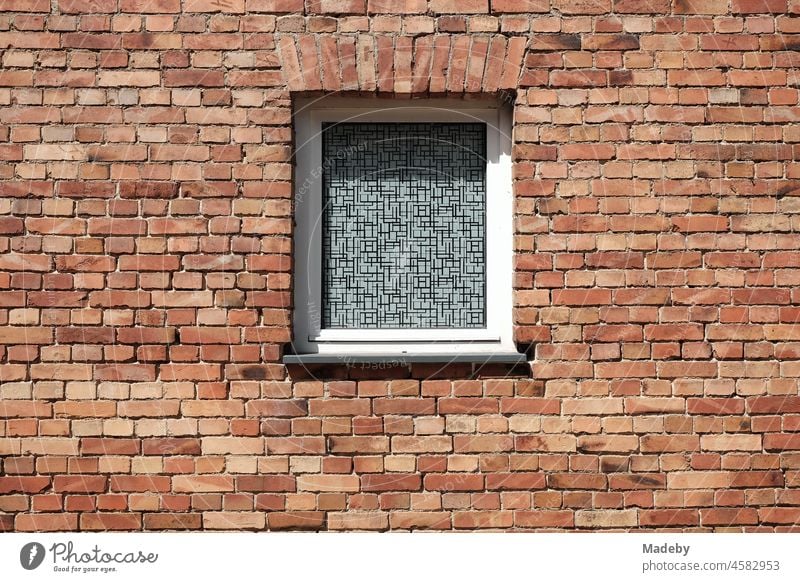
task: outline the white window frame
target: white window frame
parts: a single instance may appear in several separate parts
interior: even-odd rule
[[[511,138],[512,118],[510,109],[495,101],[467,101],[443,99],[405,100],[326,98],[297,100],[294,114],[295,148],[294,318],[294,349],[296,354],[326,354],[335,356],[429,354],[518,354],[513,339],[512,298],[513,272],[513,213],[511,159]],[[322,122],[485,122],[487,127],[486,223],[486,328],[452,329],[321,329],[322,245],[320,224],[322,207]]]

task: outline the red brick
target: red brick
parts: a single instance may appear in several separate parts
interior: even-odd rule
[[[202,518],[200,514],[172,513],[167,513],[145,513],[143,517],[143,524],[145,529],[150,530],[194,530],[201,529]]]
[[[707,526],[751,525],[758,523],[757,509],[753,508],[738,507],[736,508],[726,508],[704,509],[700,509],[700,516],[701,524]]]
[[[455,528],[462,529],[495,529],[508,528],[513,525],[513,514],[509,511],[458,511],[453,514],[453,524]]]
[[[111,438],[83,438],[81,441],[81,453],[89,455],[137,455],[140,451],[141,446],[139,439]]]
[[[750,414],[783,414],[800,412],[800,397],[794,396],[762,396],[752,398],[747,400],[747,409]]]
[[[305,9],[303,0],[248,0],[246,5],[248,11],[257,12],[267,12],[282,13],[301,12]]]
[[[82,513],[80,516],[80,529],[86,531],[111,531],[118,530],[127,531],[141,529],[142,518],[141,514],[127,513]]]
[[[268,528],[271,530],[319,530],[323,525],[325,520],[325,516],[324,512],[314,511],[292,511],[290,512],[273,512],[268,514]]]
[[[489,0],[430,0],[430,10],[435,13],[456,14],[467,14],[484,13],[488,11]]]
[[[264,492],[294,492],[296,489],[295,477],[288,475],[251,475],[246,476],[240,476],[236,478],[236,489],[239,491]]]
[[[370,14],[418,14],[425,13],[427,9],[427,0],[403,0],[400,2],[393,0],[368,0],[368,10]]]
[[[111,3],[105,4],[96,0],[58,0],[58,6],[61,13],[69,14],[70,13],[107,13],[114,12],[116,8],[116,3]]]
[[[213,364],[168,364],[161,366],[161,379],[165,381],[190,380],[208,381],[221,379],[221,370],[219,365]]]
[[[221,475],[199,475],[195,476],[191,475],[186,476],[182,475],[178,475],[173,478],[173,491],[177,493],[217,492],[228,491],[233,491],[233,486],[234,482],[233,477]]]
[[[699,512],[695,509],[654,509],[652,510],[642,510],[639,514],[639,525],[646,526],[658,527],[662,526],[666,527],[695,526],[699,525]]]
[[[745,409],[745,400],[737,398],[689,398],[687,401],[687,412],[690,414],[702,414],[727,415],[742,414]]]
[[[107,483],[107,477],[100,475],[55,475],[53,482],[53,490],[57,492],[89,493],[105,491]]]
[[[450,512],[416,511],[394,511],[389,517],[391,528],[399,530],[445,530],[450,529],[451,523]]]
[[[31,12],[50,13],[50,3],[46,0],[3,0],[0,3],[0,10],[13,12]]]
[[[166,438],[150,438],[142,440],[142,454],[147,455],[199,455],[201,451],[200,440],[193,438],[181,438],[170,437]]]
[[[800,509],[792,507],[765,507],[758,509],[758,515],[759,523],[768,524],[780,524],[795,525],[800,518]]]
[[[72,513],[20,513],[16,515],[14,525],[16,531],[25,532],[43,532],[66,531],[76,531],[78,527],[78,514]]]
[[[170,492],[170,478],[166,476],[151,475],[141,476],[129,476],[119,475],[110,477],[110,490],[124,492]]]
[[[0,478],[0,493],[4,494],[15,493],[26,493],[30,494],[39,493],[46,489],[50,484],[50,478],[45,476],[4,476]]]
[[[269,400],[251,401],[246,404],[246,409],[248,414],[254,416],[283,417],[290,417],[305,416],[308,412],[308,402],[304,400]]]
[[[542,489],[546,488],[545,477],[542,473],[491,473],[486,476],[486,490],[499,490],[503,491],[510,490],[527,490]]]
[[[464,474],[426,474],[424,480],[424,486],[427,491],[443,491],[447,492],[460,491],[482,491],[484,488],[484,475],[476,474],[462,473]]]
[[[800,435],[794,434],[765,434],[763,438],[764,442],[764,449],[768,451],[775,451],[796,450],[800,449]]]
[[[22,327],[5,327],[0,329],[0,344],[22,344],[26,345],[33,344],[47,344],[51,343],[53,336],[52,329],[46,328]]]
[[[583,451],[591,453],[604,452],[604,453],[613,452],[625,453],[637,450],[639,445],[638,438],[630,435],[598,435],[594,436],[582,436],[578,438],[578,448]]]
[[[544,13],[549,10],[550,5],[548,0],[491,0],[491,12],[496,13]]]
[[[219,87],[224,86],[224,79],[221,71],[180,69],[182,70],[165,71],[163,78],[164,85],[170,87]]]
[[[560,305],[584,306],[589,305],[604,305],[610,303],[611,299],[611,294],[610,290],[598,289],[585,290],[581,289],[568,289],[564,290],[554,290],[552,294],[553,304]]]
[[[531,511],[518,511],[514,512],[514,523],[517,527],[528,528],[570,528],[574,526],[574,516],[572,511],[566,510],[537,510]]]
[[[606,72],[598,70],[577,70],[573,71],[553,71],[550,75],[550,84],[554,87],[587,88],[594,87],[602,87],[607,85],[608,81]],[[600,150],[608,148],[602,148],[599,143]],[[591,145],[585,149],[591,149]],[[597,158],[588,158],[592,160]]]
[[[609,476],[609,487],[613,490],[635,490],[637,491],[649,489],[666,489],[666,478],[664,474],[640,473],[631,473],[627,474],[621,473],[619,474],[613,474]],[[671,447],[664,450],[673,450],[677,447]],[[642,449],[645,453],[645,447],[643,442]],[[647,436],[656,437],[659,435],[648,435]]]
[[[366,492],[401,491],[419,491],[422,485],[422,481],[419,474],[406,474],[398,473],[396,474],[389,473],[385,474],[366,474],[361,476],[361,480],[362,490]]]
[[[675,0],[675,5],[674,9],[676,14],[725,14],[728,10],[729,5],[728,0],[711,0],[707,1],[699,0]]]
[[[733,14],[750,14],[773,13],[785,13],[787,10],[787,0],[732,0],[731,10]]]
[[[313,14],[362,14],[366,12],[366,0],[307,0],[306,5],[307,12]]]

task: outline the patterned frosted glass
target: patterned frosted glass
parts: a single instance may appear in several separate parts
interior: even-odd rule
[[[486,125],[479,123],[323,123],[322,299],[324,328],[485,328]]]

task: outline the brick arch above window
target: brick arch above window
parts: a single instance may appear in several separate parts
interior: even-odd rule
[[[493,93],[517,88],[528,39],[524,37],[508,37],[504,35],[437,34],[412,37],[407,36],[360,34],[281,34],[277,38],[282,68],[288,88],[293,92],[328,92],[351,91],[402,94],[434,94]]]

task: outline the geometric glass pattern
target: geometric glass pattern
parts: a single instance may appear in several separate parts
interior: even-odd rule
[[[322,123],[322,327],[343,329],[372,328],[382,329],[481,328],[486,326],[486,125],[482,123],[338,123]]]

